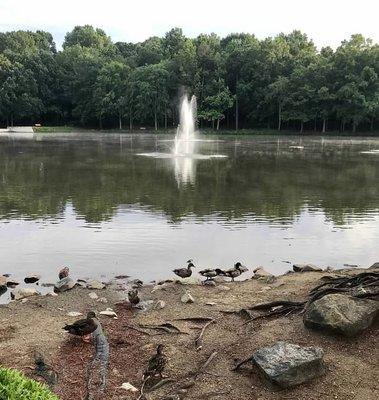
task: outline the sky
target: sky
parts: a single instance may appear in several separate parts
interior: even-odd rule
[[[244,32],[253,33],[260,39],[283,32],[288,33],[297,28],[309,36],[319,48],[327,45],[336,48],[342,40],[347,39],[354,33],[361,33],[379,43],[379,1],[375,0],[243,0],[193,0],[189,1],[173,0],[68,0],[61,1],[46,0],[0,0],[0,31],[23,29],[35,30],[39,29],[48,31],[52,33],[59,49],[66,33],[78,25],[88,24],[101,28],[116,41],[136,42],[144,40],[151,36],[162,36],[173,27],[181,27],[187,37],[195,37],[199,34],[215,32],[222,37],[233,32]]]

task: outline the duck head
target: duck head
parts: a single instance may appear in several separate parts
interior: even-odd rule
[[[193,260],[191,259],[187,261],[187,265],[188,263],[187,267],[188,269],[192,268],[196,268],[195,267],[193,263]]]
[[[97,318],[96,317],[96,313],[93,311],[89,311],[87,314],[87,319]]]

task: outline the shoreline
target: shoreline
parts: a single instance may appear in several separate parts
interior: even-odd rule
[[[78,338],[71,338],[60,328],[78,318],[69,317],[66,313],[74,311],[84,314],[93,308],[98,312],[110,307],[117,313],[117,319],[100,315],[101,323],[110,343],[111,362],[109,369],[109,388],[105,396],[95,399],[136,399],[138,395],[118,388],[126,381],[139,389],[143,371],[157,344],[164,343],[169,357],[167,373],[176,379],[203,362],[213,350],[219,354],[208,371],[223,378],[205,374],[200,377],[195,389],[188,389],[186,399],[206,398],[213,392],[225,393],[216,397],[220,399],[321,399],[345,399],[370,400],[378,397],[377,378],[375,367],[379,354],[376,346],[377,332],[373,326],[356,339],[344,339],[321,335],[304,327],[301,315],[290,315],[277,319],[266,319],[254,324],[245,326],[240,316],[226,312],[277,299],[303,300],[310,289],[316,285],[323,276],[356,275],[366,269],[353,269],[313,272],[297,272],[279,276],[269,280],[266,275],[259,279],[249,279],[233,282],[217,279],[216,286],[201,285],[194,281],[187,286],[173,281],[154,286],[150,284],[142,286],[139,290],[141,299],[154,306],[143,312],[132,311],[126,301],[128,287],[124,285],[110,285],[104,289],[94,290],[78,287],[55,296],[32,296],[26,302],[16,301],[0,306],[0,345],[1,363],[5,366],[16,368],[35,379],[33,372],[33,352],[37,349],[46,357],[46,361],[56,369],[60,378],[53,390],[63,400],[83,398],[85,369],[93,351],[92,345],[82,343]],[[327,372],[324,376],[313,381],[281,392],[272,391],[262,381],[253,367],[247,366],[239,373],[229,371],[235,362],[242,359],[259,347],[269,344],[277,340],[283,340],[302,345],[318,345],[324,349]],[[185,318],[211,318],[216,321],[206,330],[202,349],[198,352],[193,344],[197,334],[193,327],[200,325]],[[181,334],[170,334],[139,328],[143,326],[155,326],[170,322],[179,328]],[[148,400],[160,399],[167,390],[163,387],[149,394]],[[186,291],[192,295],[196,302],[186,305],[180,300]],[[95,293],[97,298],[90,298],[89,293]],[[106,298],[106,302],[100,302],[99,298]]]

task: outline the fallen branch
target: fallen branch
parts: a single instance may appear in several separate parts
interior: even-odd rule
[[[215,323],[215,321],[216,320],[212,319],[203,326],[199,335],[196,339],[195,342],[196,350],[201,350],[203,346],[203,336],[205,331],[207,327],[213,323]]]
[[[131,325],[125,324],[127,325],[123,325],[123,326],[132,330],[134,330],[138,332],[146,335],[151,336],[151,334],[150,333]]]
[[[241,366],[249,362],[253,359],[253,356],[251,356],[247,358],[238,363],[238,364],[231,369],[231,371],[235,371],[239,369]]]
[[[200,374],[205,371],[205,370],[208,366],[213,360],[216,357],[218,353],[217,351],[214,351],[208,358],[206,361],[198,370],[194,375],[195,378]]]

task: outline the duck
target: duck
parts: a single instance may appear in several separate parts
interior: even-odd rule
[[[192,269],[190,268],[195,268],[194,264],[192,259],[191,259],[187,261],[187,267],[185,268],[174,269],[173,272],[178,276],[182,278],[187,278],[191,276],[192,274]]]
[[[164,347],[161,343],[157,347],[156,352],[150,359],[146,370],[144,373],[143,378],[145,381],[150,378],[152,378],[157,375],[159,375],[161,379],[164,378],[162,374],[167,363],[167,358],[163,351]]]
[[[139,293],[137,289],[132,289],[128,291],[128,299],[131,305],[134,306],[138,304],[139,304],[140,300],[139,295]]]
[[[87,313],[86,318],[78,320],[72,324],[65,325],[63,328],[64,330],[73,335],[82,337],[83,341],[89,342],[91,338],[91,334],[97,329],[99,325],[99,321],[97,319],[96,314],[93,310]]]
[[[219,275],[222,275],[223,273],[223,271],[219,268],[213,269],[207,268],[209,269],[206,269],[199,271],[199,274],[207,278],[205,279],[208,280],[209,280]]]
[[[63,279],[69,276],[69,273],[70,271],[68,267],[66,267],[62,268],[59,272],[58,277],[59,275],[59,280]]]
[[[235,263],[234,267],[228,270],[224,271],[222,271],[221,275],[223,275],[229,277],[234,281],[235,278],[239,276],[243,273],[247,271],[248,269],[239,262]]]

